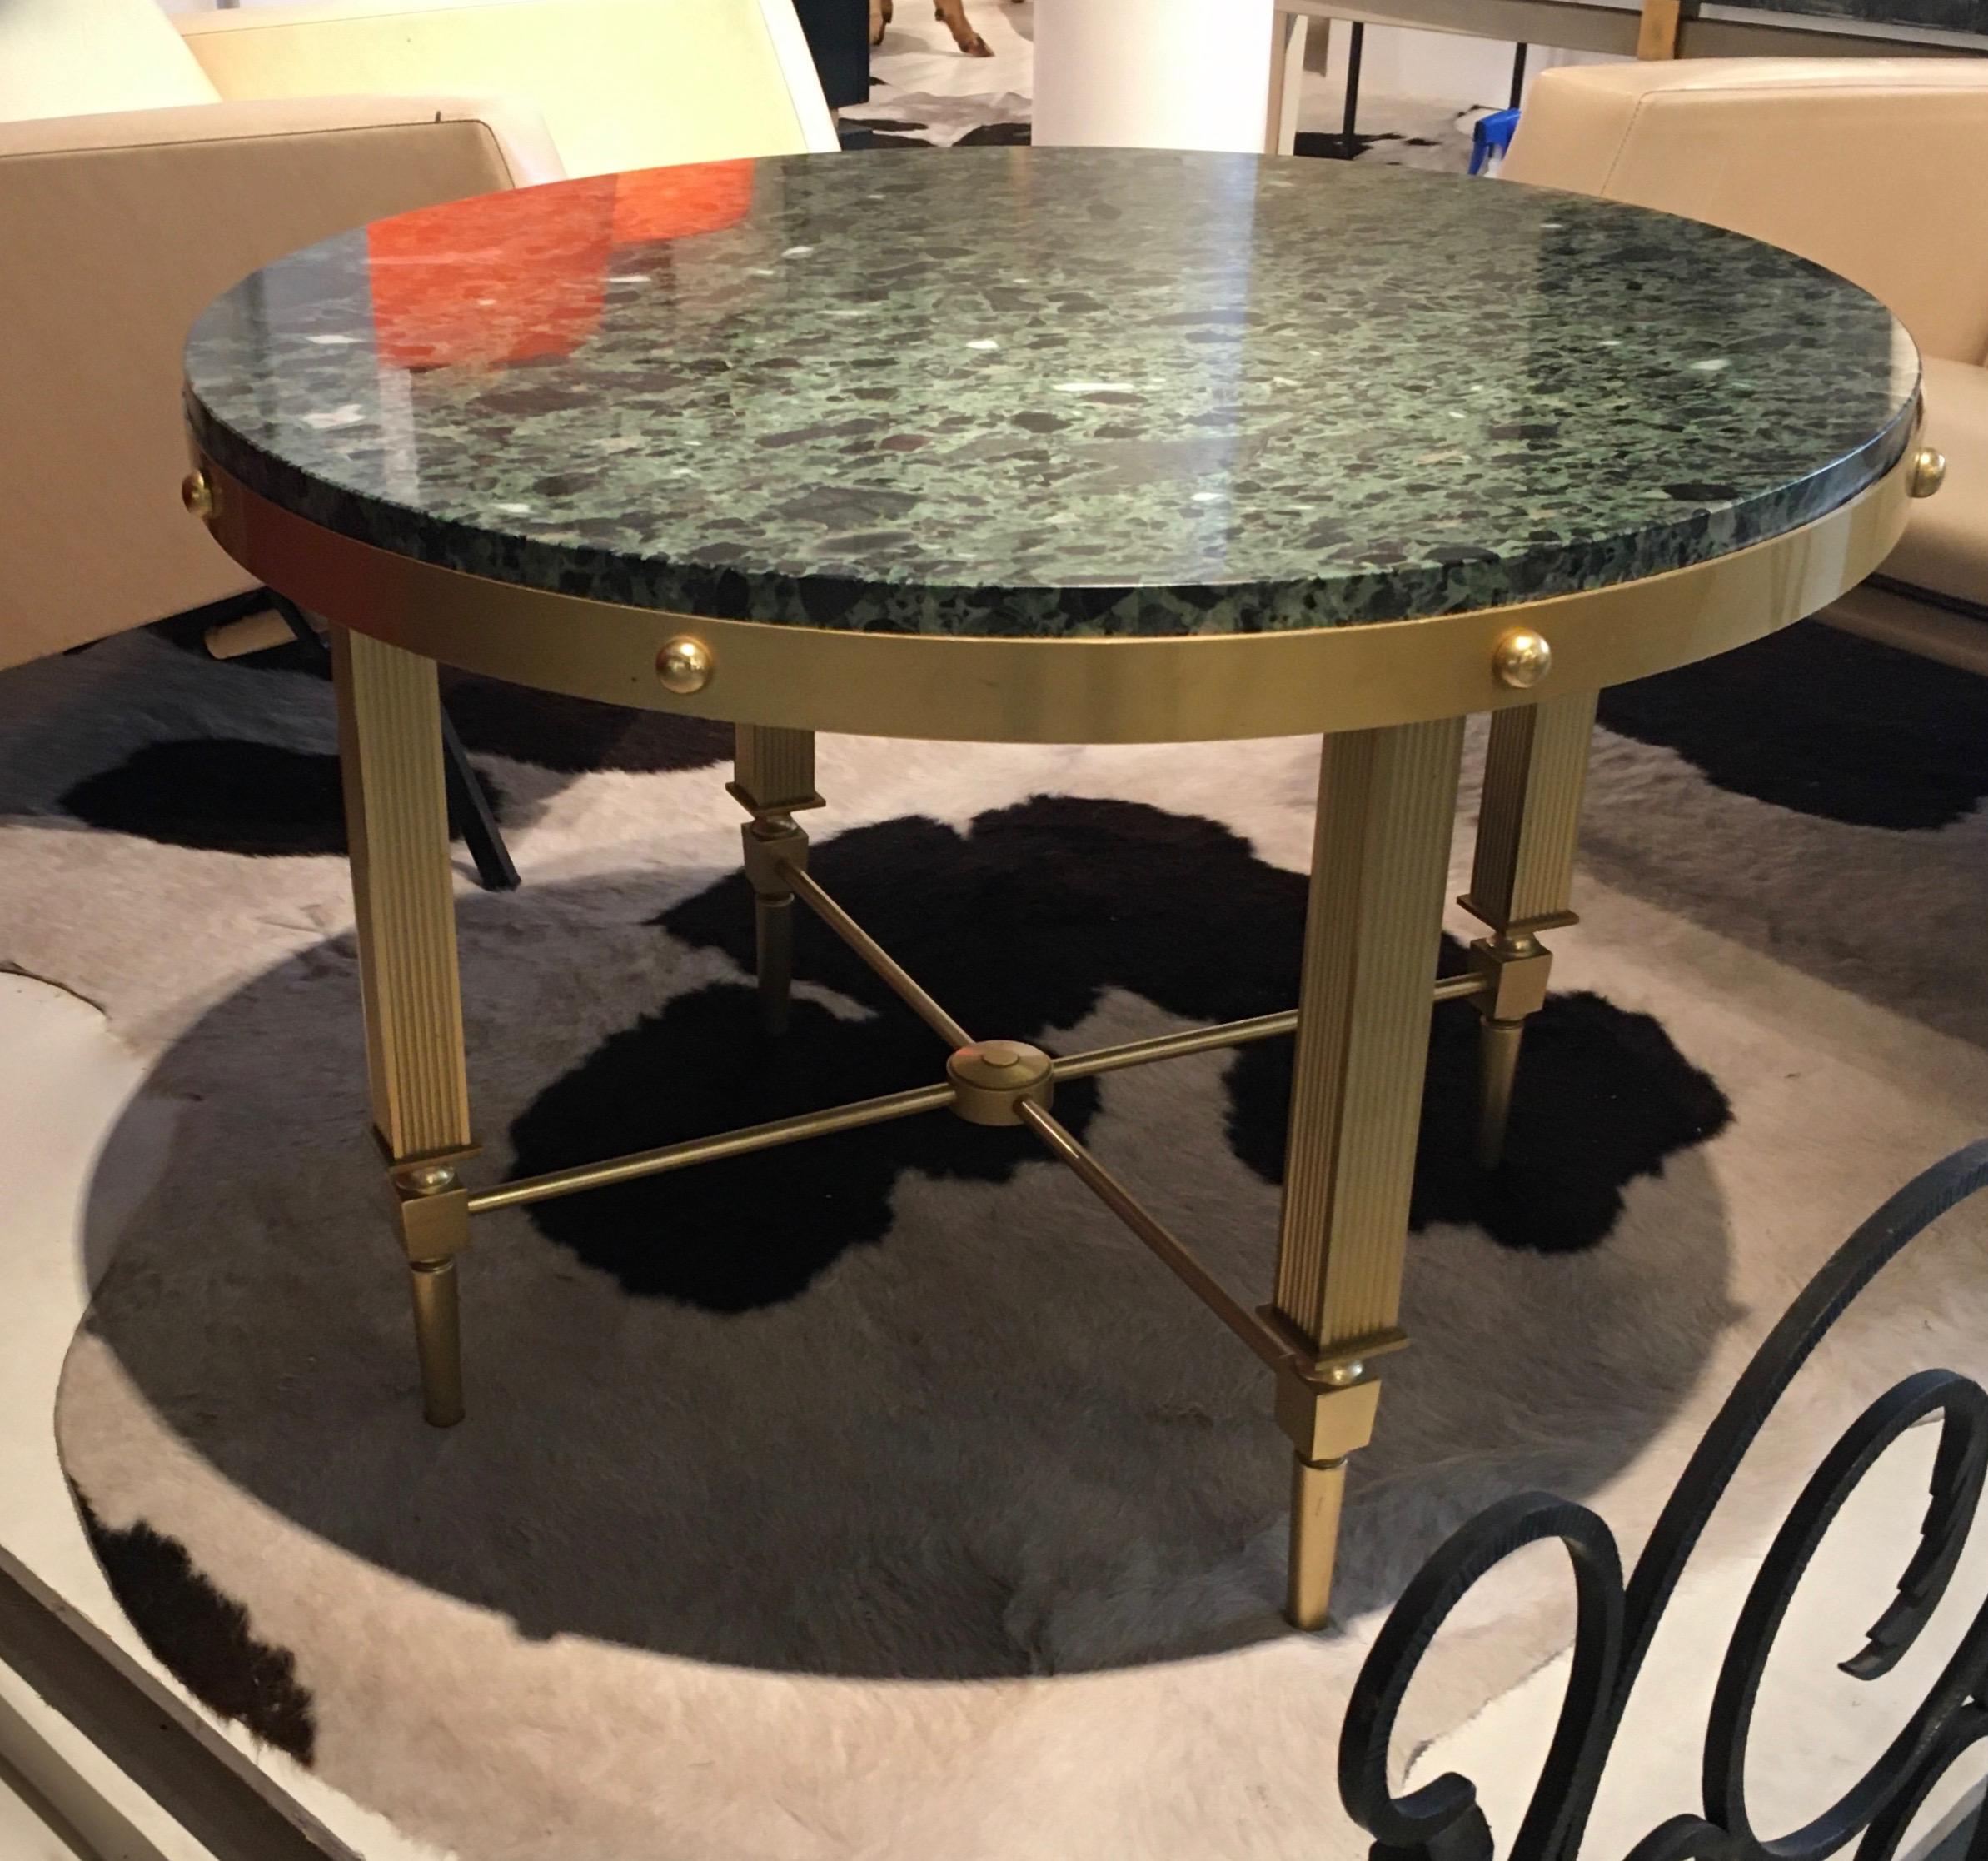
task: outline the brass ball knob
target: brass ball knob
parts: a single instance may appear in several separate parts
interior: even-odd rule
[[[1506,686],[1521,690],[1534,687],[1546,677],[1552,666],[1552,646],[1542,636],[1529,629],[1512,629],[1500,638],[1494,650],[1493,669],[1497,678]]]
[[[692,695],[706,686],[713,673],[713,658],[708,648],[700,641],[689,636],[679,636],[667,641],[658,654],[656,666],[659,678],[666,689],[679,695]]]
[[[1911,495],[1916,499],[1931,497],[1941,489],[1946,474],[1947,462],[1945,456],[1936,448],[1926,447],[1918,451],[1912,466],[1910,484]]]
[[[191,514],[202,521],[209,520],[215,512],[216,501],[212,487],[203,471],[196,471],[188,474],[182,481],[181,493],[183,505]]]

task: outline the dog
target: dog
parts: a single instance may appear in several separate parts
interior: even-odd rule
[[[946,24],[962,54],[974,57],[993,57],[992,49],[967,21],[963,0],[934,0],[934,17]],[[880,43],[894,15],[894,0],[869,0],[869,41],[873,47]]]

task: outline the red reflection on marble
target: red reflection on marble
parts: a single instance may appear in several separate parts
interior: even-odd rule
[[[498,367],[570,353],[599,327],[613,239],[617,177],[603,177],[474,197],[376,222],[366,229],[376,352],[383,362],[411,371],[444,367]]]
[[[755,162],[743,160],[667,167],[616,176],[613,232],[617,246],[685,237],[722,230],[740,222],[751,207]]]
[[[746,160],[665,168],[512,190],[412,212],[366,227],[376,353],[386,365],[415,371],[445,367],[494,367],[570,354],[599,327],[613,247],[711,233],[740,222],[752,205],[754,162]]]

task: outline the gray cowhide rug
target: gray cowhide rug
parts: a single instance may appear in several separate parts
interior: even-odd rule
[[[223,667],[157,631],[0,677],[0,960],[99,1003],[178,1113],[170,1160],[122,1231],[62,1385],[59,1445],[106,1571],[142,1635],[197,1694],[421,1838],[478,1859],[1353,1857],[1365,1846],[1336,1810],[1330,1757],[1347,1688],[1388,1602],[1444,1534],[1487,1501],[1531,1484],[1589,1498],[1633,1544],[1747,1350],[1831,1245],[1905,1176],[1988,1125],[1988,1004],[1976,982],[1988,911],[1988,686],[1811,626],[1605,700],[1573,928],[1527,1057],[1507,1167],[1487,1180],[1464,1163],[1473,1036],[1467,1007],[1439,1011],[1414,1210],[1407,1325],[1347,1524],[1337,1633],[1300,1639],[1278,1620],[1287,1462],[1257,1366],[1066,1175],[1017,1141],[934,1117],[489,1219],[464,1267],[471,1417],[446,1434],[419,1422],[403,1284],[369,1138],[327,686],[296,652]],[[795,1025],[777,1048],[753,1034],[725,731],[457,681],[451,706],[501,800],[525,889],[459,894],[473,1095],[488,1176],[538,1169],[933,1077],[936,1045],[833,946],[805,937]],[[1293,997],[1316,747],[1302,741],[1130,751],[984,749],[833,739],[821,746],[820,871],[972,1026],[1068,1047],[1282,1006]],[[1069,1120],[1244,1293],[1269,1285],[1287,1060],[1270,1047],[1117,1075],[1063,1097]],[[1981,1371],[1988,1295],[1980,1230],[1957,1221],[1881,1280],[1796,1387],[1705,1554],[1755,1551],[1792,1488],[1866,1393],[1926,1362]],[[1422,1737],[1455,1724],[1565,1641],[1561,1578],[1542,1561],[1475,1604],[1410,1718]]]

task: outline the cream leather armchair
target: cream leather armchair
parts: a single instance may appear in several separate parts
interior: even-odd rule
[[[1842,626],[1981,672],[1988,671],[1988,59],[1791,61],[1765,58],[1561,68],[1542,72],[1534,87],[1503,177],[1626,201],[1718,224],[1793,250],[1861,284],[1887,303],[1909,327],[1924,354],[1927,439],[1949,458],[1948,477],[1941,496],[1916,505],[1906,536],[1881,573],[1821,616]]]
[[[416,92],[502,97],[527,101],[542,119],[568,177],[590,176],[689,162],[837,149],[839,144],[791,0],[313,0],[300,6],[251,6],[182,17],[177,27],[202,71],[224,98],[266,98]]]
[[[0,667],[252,591],[252,584],[179,508],[186,450],[178,407],[181,345],[198,310],[243,274],[290,250],[370,219],[452,198],[580,173],[835,147],[834,132],[789,0],[475,0],[420,7],[359,0],[168,18],[152,0],[0,0]]]

